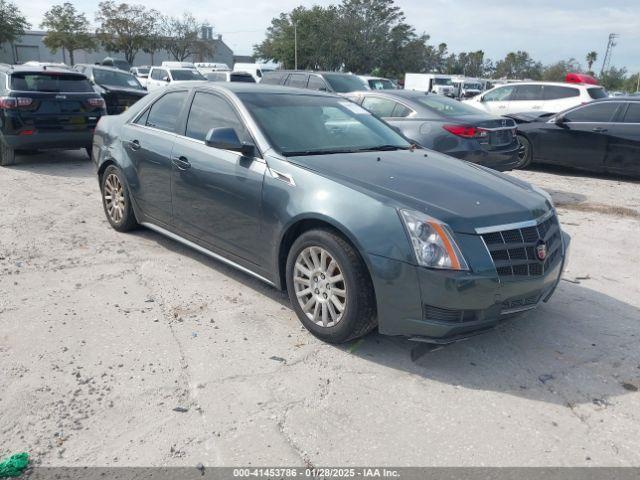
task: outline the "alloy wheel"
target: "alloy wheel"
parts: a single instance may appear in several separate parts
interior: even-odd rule
[[[293,276],[294,289],[300,306],[305,315],[318,326],[327,327],[332,327],[336,325],[342,320],[347,302],[346,286],[341,268],[336,259],[326,250],[317,246],[312,246],[304,249],[300,252],[295,262]]]
[[[122,221],[125,210],[125,199],[123,186],[120,180],[116,174],[112,173],[106,177],[104,185],[104,200],[107,213],[113,222],[118,223]]]

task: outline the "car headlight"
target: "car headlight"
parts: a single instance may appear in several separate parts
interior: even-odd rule
[[[451,230],[447,225],[428,215],[417,211],[400,210],[400,215],[407,230],[419,265],[431,268],[458,270],[469,270],[468,265],[454,239]]]
[[[555,206],[554,205],[553,200],[550,194],[546,191],[534,185],[531,185],[533,191],[541,195],[546,198],[549,202],[551,207]]]

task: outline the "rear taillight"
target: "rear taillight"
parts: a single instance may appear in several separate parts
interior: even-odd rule
[[[103,98],[89,98],[88,97],[87,102],[91,107],[98,108],[104,108],[105,106],[105,102]]]
[[[23,97],[0,97],[0,109],[4,109],[7,110],[21,108],[30,106],[33,102],[33,98]]]
[[[457,136],[465,138],[481,138],[486,137],[488,133],[486,130],[472,126],[464,125],[443,125],[443,128],[449,132]]]

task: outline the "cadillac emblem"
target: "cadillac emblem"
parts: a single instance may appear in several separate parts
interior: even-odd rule
[[[537,259],[542,262],[546,259],[547,255],[547,244],[543,241],[545,240],[540,239],[537,244],[535,248],[535,251]]]

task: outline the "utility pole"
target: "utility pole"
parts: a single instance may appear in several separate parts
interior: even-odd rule
[[[613,49],[616,45],[615,39],[619,37],[620,34],[612,33],[609,34],[607,46],[601,69],[600,76],[602,77],[603,73],[609,70],[609,66],[611,61],[612,53]]]
[[[294,22],[294,70],[298,70],[298,61],[297,42],[297,24],[298,23]]]
[[[640,92],[640,71],[637,76],[637,85],[636,92]]]

